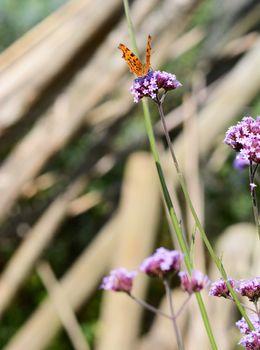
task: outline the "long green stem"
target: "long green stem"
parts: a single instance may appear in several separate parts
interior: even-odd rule
[[[151,149],[155,162],[164,197],[168,210],[173,227],[175,230],[178,241],[181,249],[184,254],[184,259],[187,270],[191,274],[192,269],[193,265],[192,261],[190,257],[189,250],[187,246],[173,206],[164,176],[156,144],[151,120],[147,100],[143,98],[142,102],[146,129]],[[200,310],[204,324],[206,330],[208,335],[209,341],[213,350],[217,350],[218,349],[211,327],[206,310],[206,309],[201,296],[200,293],[196,293],[196,297]],[[137,54],[138,52],[134,32],[129,9],[128,0],[123,0],[126,17],[127,19],[128,27],[132,43]]]
[[[212,258],[225,281],[227,285],[231,295],[237,306],[240,312],[245,319],[252,331],[254,328],[250,320],[242,306],[237,296],[229,282],[227,274],[221,261],[214,251],[209,241],[200,221],[195,210],[188,192],[185,182],[184,177],[180,169],[172,144],[166,123],[162,104],[161,100],[157,99],[156,101],[158,108],[163,127],[167,142],[177,174],[180,184],[186,200],[191,211],[194,219],[201,235],[206,246]]]

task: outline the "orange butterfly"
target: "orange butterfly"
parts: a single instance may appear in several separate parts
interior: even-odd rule
[[[123,53],[122,58],[126,61],[131,72],[135,74],[139,77],[146,75],[149,71],[150,67],[151,45],[151,37],[152,36],[148,35],[146,51],[146,63],[142,64],[141,60],[128,48],[123,44],[121,42],[118,47],[122,52]]]

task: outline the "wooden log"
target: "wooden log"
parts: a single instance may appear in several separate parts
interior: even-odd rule
[[[100,48],[93,56],[92,60],[88,64],[78,75],[66,90],[59,96],[50,110],[45,113],[32,129],[17,146],[4,162],[0,170],[0,188],[1,192],[0,203],[0,220],[6,215],[19,196],[23,184],[35,176],[51,156],[64,146],[79,128],[84,121],[87,113],[109,92],[117,86],[120,86],[119,78],[126,67],[122,62],[120,55],[115,47],[122,39],[126,30],[124,22],[121,22],[109,35],[106,40]],[[169,1],[169,6],[162,9],[167,15],[166,20],[161,23],[156,22],[157,30],[169,29],[168,24],[179,14],[181,19],[186,16],[190,9],[197,0],[192,0],[188,6]],[[133,12],[133,17],[137,19],[137,23],[144,18],[147,23],[153,14],[148,14],[157,0],[149,1],[141,0],[138,4],[134,3]],[[161,41],[162,46],[162,51],[166,52],[168,48],[165,41]],[[184,28],[185,21],[181,22],[179,18],[179,31]],[[110,57],[104,66],[104,57]],[[172,40],[172,34],[168,33],[168,39]],[[160,14],[164,13],[160,9]],[[172,13],[172,17],[167,14]]]
[[[64,92],[59,96],[51,109],[46,112],[31,130],[17,146],[3,164],[0,170],[0,189],[2,193],[0,200],[0,220],[4,217],[20,194],[23,184],[35,176],[50,157],[65,145],[84,121],[87,112],[92,109],[105,94],[111,91],[118,82],[119,76],[123,73],[124,65],[117,65],[121,59],[115,47],[121,39],[121,37],[126,30],[125,26],[122,21],[111,34],[117,36],[111,43],[110,36],[96,53],[89,64],[76,76],[74,80]],[[143,0],[134,9],[133,14],[135,14],[138,20],[142,19],[151,8],[156,0],[148,1]],[[107,65],[104,65],[104,57],[111,57],[107,61]]]
[[[156,230],[156,223],[159,213],[159,192],[157,179],[154,173],[154,168],[153,164],[144,171],[143,164],[148,164],[140,160],[141,156],[147,161],[147,154],[137,156],[138,160],[131,162],[135,172],[128,168],[132,176],[128,180],[128,184],[132,190],[129,194],[127,189],[122,193],[125,198],[121,200],[123,204],[118,212],[104,227],[97,236],[97,238],[89,245],[76,262],[65,275],[60,282],[63,289],[67,296],[70,303],[74,310],[78,310],[83,303],[94,291],[102,276],[107,270],[111,263],[111,259],[114,254],[117,240],[126,228],[126,220],[128,225],[134,224],[133,228],[138,231],[140,241],[137,247],[135,242],[131,247],[131,255],[136,253],[141,256],[147,248],[143,248],[146,244],[141,237],[144,233],[149,237],[153,236],[152,232]],[[60,328],[60,321],[50,301],[47,298],[39,307],[29,320],[16,335],[4,349],[7,350],[36,350],[45,349],[53,337]],[[138,170],[135,164],[135,162],[139,164]],[[131,221],[127,220],[128,217]],[[149,242],[148,246],[151,247]]]
[[[57,233],[60,226],[68,216],[74,214],[72,213],[79,209],[74,206],[78,203],[73,200],[78,197],[87,183],[90,175],[96,174],[96,176],[100,176],[110,170],[116,161],[116,157],[112,157],[108,155],[99,159],[91,170],[87,175],[85,172],[72,181],[66,190],[58,196],[54,200],[27,234],[26,238],[17,249],[9,261],[0,276],[0,319],[4,312],[10,304],[21,285],[31,271],[44,250],[51,242]],[[92,196],[92,201],[95,200]]]
[[[44,250],[52,240],[57,232],[59,227],[67,216],[67,211],[70,205],[70,201],[75,198],[80,194],[84,187],[86,180],[84,177],[80,177],[72,184],[66,192],[56,198],[54,202],[47,209],[34,226],[28,233],[25,239],[17,249],[5,268],[0,277],[0,318],[2,318],[3,313],[10,303],[21,284],[33,268],[36,261]]]
[[[104,2],[102,0],[90,1],[78,0],[67,5],[55,15],[46,20],[47,26],[44,22],[28,37],[33,37],[33,42],[19,58],[0,71],[0,83],[1,87],[0,96],[1,115],[0,124],[0,135],[3,130],[21,118],[39,98],[42,92],[72,58],[83,45],[90,41],[93,36],[104,24],[121,6],[121,0],[111,0]],[[51,31],[48,25],[51,21]],[[38,34],[39,40],[35,42]],[[21,46],[18,41],[17,47]],[[21,39],[22,42],[27,39]]]

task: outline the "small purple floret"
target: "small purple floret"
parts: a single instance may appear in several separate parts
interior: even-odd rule
[[[241,280],[238,285],[237,290],[241,295],[241,296],[245,296],[249,298],[249,300],[253,302],[257,302],[260,297],[260,277],[256,277],[256,278],[249,280]]]
[[[252,161],[256,163],[260,163],[260,116],[255,119],[249,116],[245,116],[237,125],[232,126],[227,130],[226,135],[224,142],[236,151],[240,153],[241,158],[248,161]]]
[[[247,350],[260,350],[260,332],[258,331],[251,331],[242,338],[241,339],[239,343],[242,346]]]
[[[229,290],[226,283],[223,278],[220,279],[212,283],[211,286],[209,293],[209,295],[214,296],[228,298],[230,299],[231,297]],[[236,284],[236,282],[234,279],[230,278],[229,277],[228,281],[233,289],[234,288]]]
[[[208,287],[210,283],[209,277],[196,270],[193,270],[192,273],[191,277],[189,276],[187,272],[183,271],[179,272],[179,276],[181,280],[181,288],[190,294],[201,291],[203,289]]]
[[[134,97],[134,102],[137,103],[144,97],[149,97],[153,99],[156,99],[158,91],[163,88],[166,91],[177,89],[183,85],[177,80],[175,75],[173,74],[162,71],[154,71],[150,70],[147,75],[140,77],[136,78],[130,88],[130,92]]]
[[[154,254],[145,259],[140,266],[140,270],[151,276],[162,277],[171,272],[179,272],[183,258],[183,254],[176,250],[169,250],[165,248],[161,247],[156,250]]]
[[[120,291],[130,293],[132,288],[133,282],[134,277],[136,276],[137,272],[133,271],[129,271],[124,268],[117,268],[119,269],[112,270],[108,276],[104,277],[102,283],[100,287],[101,289],[115,291],[119,292]]]

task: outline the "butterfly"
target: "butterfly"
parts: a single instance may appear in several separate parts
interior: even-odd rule
[[[145,64],[142,64],[141,60],[128,48],[123,44],[121,42],[118,47],[122,52],[123,53],[122,57],[126,62],[131,72],[135,74],[139,77],[146,75],[149,72],[150,68],[151,45],[151,37],[152,36],[148,35],[146,51],[146,60]]]

